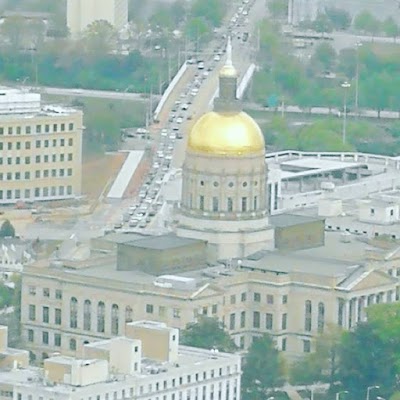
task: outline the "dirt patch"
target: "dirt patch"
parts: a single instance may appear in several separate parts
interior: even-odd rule
[[[90,200],[97,200],[107,185],[111,183],[117,175],[123,164],[127,156],[127,153],[111,153],[113,154],[99,155],[90,158],[83,163],[82,172],[82,193]]]

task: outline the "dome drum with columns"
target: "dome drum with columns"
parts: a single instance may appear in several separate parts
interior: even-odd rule
[[[214,110],[203,115],[194,125],[189,135],[185,161],[182,172],[182,195],[177,235],[205,240],[215,249],[218,258],[233,258],[242,257],[260,250],[273,247],[273,231],[268,224],[267,170],[265,159],[265,144],[262,132],[256,122],[247,114],[242,111],[240,101],[236,98],[237,84],[237,72],[232,63],[232,47],[229,39],[227,50],[227,60],[219,75],[219,95],[214,102]]]

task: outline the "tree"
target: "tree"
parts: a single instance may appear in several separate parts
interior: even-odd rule
[[[354,331],[346,332],[343,337],[339,351],[340,360],[339,371],[339,377],[344,387],[352,393],[354,398],[365,396],[366,388],[373,385],[379,385],[382,394],[388,395],[394,391],[397,387],[396,377],[399,371],[395,366],[395,354],[393,354],[393,347],[387,344],[377,332],[378,327],[376,323],[359,323]],[[397,337],[400,332],[397,331]]]
[[[104,57],[104,56],[109,54],[115,49],[116,37],[116,32],[112,25],[108,22],[103,20],[95,21],[88,26],[84,32],[82,42],[84,49],[84,51],[95,59]]]
[[[0,237],[4,238],[5,237],[15,237],[15,229],[11,223],[8,219],[6,219],[1,226],[0,231]]]
[[[325,11],[326,15],[331,22],[334,29],[339,30],[345,30],[349,28],[351,24],[351,15],[345,10],[340,9],[335,7],[329,7],[325,9]]]
[[[312,23],[312,27],[316,32],[323,33],[329,33],[333,31],[333,25],[331,21],[326,14],[322,13],[318,13],[317,17]]]
[[[181,342],[182,344],[194,347],[209,349],[216,349],[225,352],[234,352],[237,348],[230,336],[224,329],[223,325],[215,318],[202,316],[197,323],[188,324],[185,330],[182,331]]]
[[[288,0],[283,0],[285,1],[279,0],[273,0],[268,3],[268,8],[271,15],[275,18],[283,18],[287,16],[288,8]]]
[[[341,50],[338,56],[338,71],[343,73],[348,79],[352,79],[356,75],[357,61],[357,50],[355,49],[350,48],[346,48]]]
[[[206,42],[209,38],[210,32],[209,26],[204,18],[196,17],[197,18],[192,18],[187,21],[185,28],[185,32],[187,36],[190,40],[195,41],[199,45]]]
[[[270,335],[266,334],[261,337],[254,339],[244,359],[242,379],[242,396],[243,400],[252,399],[260,399],[265,398],[266,391],[282,384],[283,378],[282,379],[283,366],[277,349]]]
[[[328,70],[332,67],[336,60],[337,55],[335,50],[331,44],[326,42],[321,42],[315,49],[313,56],[313,60],[319,63],[324,68],[322,69]]]
[[[367,11],[363,11],[357,15],[354,19],[354,28],[360,31],[374,35],[378,33],[380,29],[381,25],[379,20],[375,18],[372,14]]]
[[[393,18],[394,17],[389,17],[385,19],[382,24],[382,29],[385,34],[390,37],[396,38],[399,34],[399,27]]]
[[[327,327],[326,331],[318,336],[316,340],[315,351],[314,353],[310,353],[301,360],[293,365],[290,371],[290,380],[292,384],[311,384],[320,381],[328,381],[331,385],[337,380],[339,364],[339,348],[341,340],[342,332],[338,326],[331,325]]]
[[[227,10],[227,4],[225,0],[195,0],[191,8],[191,14],[193,17],[197,17],[206,19],[213,27],[217,27],[221,25],[223,17],[224,17]]]
[[[392,91],[394,90],[392,77],[385,72],[381,73],[377,73],[369,75],[366,79],[361,81],[360,90],[364,94],[360,99],[360,104],[364,103],[368,107],[375,109],[378,113],[378,118],[380,118],[380,112],[388,106]]]
[[[5,19],[5,21],[1,24],[0,29],[1,34],[6,40],[13,51],[17,51],[20,50],[23,44],[24,34],[26,25],[25,21],[22,17],[18,16],[12,16]]]

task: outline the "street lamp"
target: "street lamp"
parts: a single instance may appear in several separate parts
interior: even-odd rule
[[[346,142],[346,129],[347,109],[347,89],[350,88],[351,84],[346,81],[341,84],[342,89],[343,87],[344,89],[344,95],[343,118],[343,122],[342,141],[344,145]]]
[[[356,114],[358,117],[359,98],[359,49],[362,45],[362,43],[361,42],[357,42],[356,45],[356,73],[355,92],[355,108]]]
[[[346,389],[345,391],[341,391],[336,393],[336,400],[340,400],[340,395],[343,394],[347,394],[349,393]]]
[[[370,391],[374,389],[378,389],[381,387],[377,385],[373,385],[375,386],[371,386],[367,388],[367,393],[366,400],[369,400],[370,398]]]

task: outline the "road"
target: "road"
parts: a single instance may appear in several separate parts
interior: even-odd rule
[[[83,89],[71,89],[61,88],[39,87],[33,87],[25,86],[25,88],[32,90],[30,91],[46,94],[64,96],[82,97],[99,98],[118,100],[133,101],[139,101],[148,102],[150,97],[141,93],[127,93],[112,91],[87,90]],[[152,95],[155,100],[161,97],[158,95]]]
[[[325,115],[331,115],[340,117],[344,115],[337,109],[333,108],[330,109],[326,107],[313,107],[310,109],[305,109],[298,107],[300,106],[285,105],[283,111],[281,105],[276,108],[266,108],[257,104],[252,103],[250,104],[246,104],[246,109],[250,110],[259,111],[286,113],[302,114]],[[358,113],[352,111],[347,113],[347,116],[352,117],[367,118],[378,119],[376,118],[387,119],[400,119],[400,112],[394,111],[384,110],[380,112],[380,116],[378,115],[378,111],[370,109],[360,109]]]

